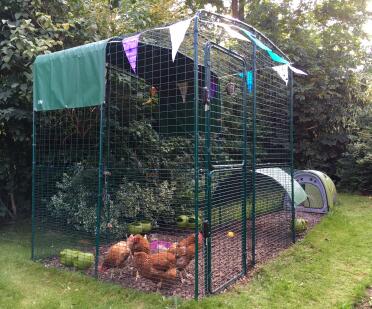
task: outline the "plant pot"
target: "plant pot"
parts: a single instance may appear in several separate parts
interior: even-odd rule
[[[78,257],[79,251],[75,250],[68,249],[64,249],[64,250],[60,252],[60,262],[65,266],[73,266],[74,262],[76,261]]]
[[[180,228],[187,228],[189,223],[189,217],[185,215],[181,215],[176,218],[177,227],[178,226]]]
[[[128,229],[129,233],[134,235],[143,233],[143,228],[141,223],[139,222],[133,222],[128,225]]]
[[[74,263],[73,263],[76,268],[80,270],[85,270],[91,267],[94,262],[94,255],[91,253],[89,253],[79,252],[76,260],[74,260]]]
[[[297,234],[305,232],[308,226],[308,224],[307,220],[300,218],[296,218],[295,221],[295,231]]]
[[[192,216],[189,216],[188,221],[188,227],[190,228],[194,228],[196,227],[196,223],[195,222],[196,218],[193,214]],[[199,215],[198,220],[199,229],[201,229],[202,225],[202,221],[200,217]]]
[[[149,233],[152,229],[152,223],[149,221],[141,221],[140,223],[142,227],[142,233]]]

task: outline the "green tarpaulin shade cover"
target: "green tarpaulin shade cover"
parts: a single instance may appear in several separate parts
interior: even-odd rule
[[[35,111],[41,111],[101,105],[104,101],[105,95],[105,77],[106,45],[108,40],[104,40],[98,42],[92,43],[77,47],[60,51],[54,53],[43,55],[37,57],[33,66],[33,106]]]
[[[276,181],[284,188],[291,199],[292,199],[291,180],[291,176],[283,170],[280,168],[260,168],[262,169],[257,169],[256,172],[270,177]],[[299,205],[307,199],[307,195],[306,193],[299,183],[295,180],[294,181],[294,202],[295,206]]]

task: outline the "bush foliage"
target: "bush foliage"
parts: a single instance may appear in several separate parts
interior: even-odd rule
[[[164,220],[174,218],[174,193],[176,189],[175,185],[165,180],[151,186],[147,183],[142,183],[130,181],[125,177],[123,177],[113,191],[114,192],[106,197],[105,208],[110,210],[109,218],[104,209],[101,224],[101,231],[106,232],[110,224],[110,234],[116,237],[122,237],[128,232],[127,227],[129,223],[139,220],[147,220],[157,224],[158,218],[164,218]],[[85,169],[81,166],[77,166],[68,173],[63,173],[61,180],[57,182],[57,193],[52,196],[47,206],[47,209],[50,216],[62,224],[73,227],[75,230],[85,232],[89,234],[94,234],[96,229],[97,183],[97,172]]]
[[[372,105],[361,111],[357,118],[358,126],[353,135],[350,136],[350,142],[344,155],[339,161],[337,165],[337,174],[340,179],[339,185],[343,190],[360,192],[366,194],[372,194]]]
[[[371,52],[362,44],[369,38],[362,27],[368,16],[367,1],[340,1],[329,0],[321,1],[279,2],[273,1],[239,1],[239,17],[263,32],[287,53],[295,65],[309,73],[307,77],[295,77],[295,97],[296,167],[320,169],[339,179],[342,187],[364,192],[370,182],[366,176],[370,160],[369,136],[363,137],[363,124],[358,125],[355,132],[355,110],[366,105],[372,99],[366,95],[370,82]],[[4,207],[10,209],[11,199],[14,195],[19,214],[29,214],[31,189],[32,80],[31,67],[36,56],[42,54],[113,36],[136,31],[170,22],[203,7],[207,4],[216,6],[216,10],[221,13],[230,13],[231,9],[222,1],[186,1],[181,4],[174,0],[156,1],[152,0],[134,1],[68,0],[64,1],[58,0],[43,1],[37,0],[0,0],[0,143],[0,196],[4,204],[2,214],[8,213]]]

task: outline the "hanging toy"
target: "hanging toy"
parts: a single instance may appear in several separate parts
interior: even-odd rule
[[[149,106],[153,105],[158,104],[158,90],[155,86],[151,86],[149,91],[149,95],[150,95],[147,101],[144,102],[143,105],[149,105]]]
[[[151,87],[149,93],[150,91],[150,96],[153,97],[155,97],[157,95],[158,91],[156,87],[154,86]]]
[[[236,88],[236,84],[232,82],[229,82],[226,86],[226,91],[228,95],[232,95],[235,94]]]

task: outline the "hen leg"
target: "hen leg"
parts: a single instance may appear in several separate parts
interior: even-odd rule
[[[186,280],[184,277],[188,278],[186,279],[191,279],[192,277],[193,276],[185,271],[187,270],[183,270],[179,272],[180,276],[180,279],[182,284],[183,284],[187,281]]]
[[[182,284],[184,284],[186,281],[184,277],[186,275],[187,275],[185,270],[181,270],[179,273],[180,279]]]
[[[161,279],[157,285],[157,289],[156,292],[159,292],[162,286],[162,281]]]
[[[186,270],[184,271],[186,278],[191,279],[193,277],[192,274],[186,272]]]

